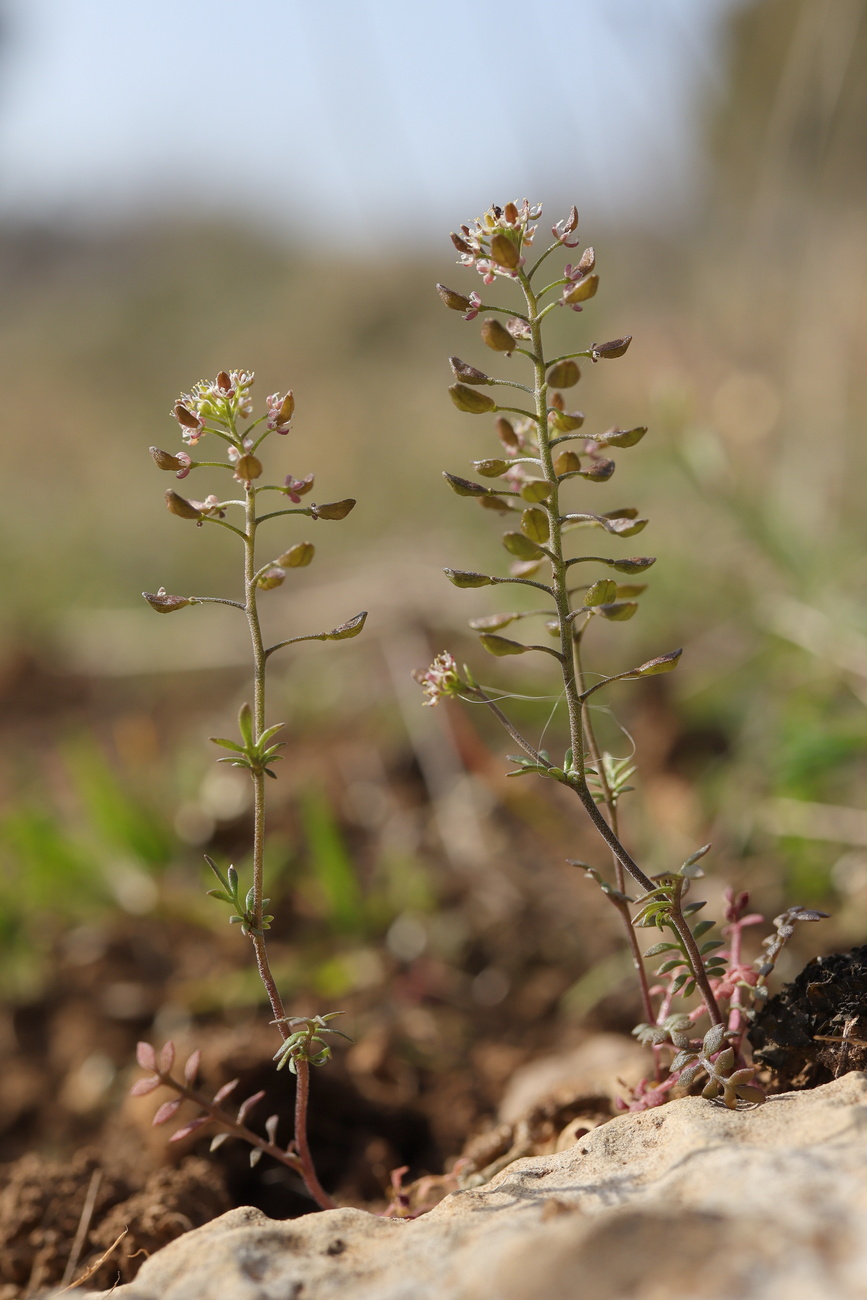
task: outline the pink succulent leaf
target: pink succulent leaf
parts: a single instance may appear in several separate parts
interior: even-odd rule
[[[153,1075],[138,1080],[129,1088],[129,1096],[145,1096],[163,1085],[162,1080],[157,1075]]]
[[[184,1099],[182,1098],[177,1098],[169,1101],[160,1106],[156,1113],[152,1122],[153,1126],[158,1126],[167,1122],[176,1114]]]
[[[270,1116],[266,1121],[265,1126],[269,1141],[276,1146],[276,1137],[279,1120],[279,1116],[275,1114]]]
[[[171,1070],[175,1059],[175,1048],[172,1041],[168,1040],[164,1045],[160,1053],[159,1062],[159,1068],[164,1074],[168,1074]]]
[[[196,1130],[212,1121],[211,1115],[206,1115],[194,1119],[171,1135],[169,1141],[175,1142],[183,1139]]]
[[[201,1057],[200,1049],[196,1049],[187,1060],[184,1067],[184,1076],[187,1082],[192,1083],[195,1079],[199,1069]]]
[[[142,1041],[138,1041],[136,1049],[136,1058],[140,1067],[146,1070],[152,1071],[156,1071],[156,1057],[154,1049],[149,1043]]]
[[[237,1115],[237,1123],[242,1124],[250,1110],[265,1096],[264,1090],[260,1090],[242,1102]]]
[[[235,1078],[222,1086],[215,1094],[213,1098],[213,1102],[218,1105],[233,1092],[239,1083],[239,1079]]]

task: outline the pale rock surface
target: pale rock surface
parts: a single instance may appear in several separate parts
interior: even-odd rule
[[[642,1113],[624,1115],[590,1132],[568,1151],[515,1161],[485,1186],[449,1195],[434,1211],[414,1221],[387,1220],[346,1208],[285,1222],[271,1221],[255,1209],[237,1209],[175,1241],[146,1261],[135,1282],[87,1300],[92,1300],[231,1300],[523,1300],[867,1300],[867,1075],[854,1072],[816,1090],[773,1097],[759,1109],[734,1112],[696,1097]]]

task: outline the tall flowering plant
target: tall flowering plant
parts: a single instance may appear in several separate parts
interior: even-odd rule
[[[597,741],[589,701],[614,684],[675,670],[682,652],[678,648],[622,671],[588,674],[584,655],[599,619],[617,623],[633,618],[646,584],[637,581],[655,562],[654,556],[610,554],[612,547],[575,548],[573,540],[600,533],[610,544],[637,536],[648,522],[633,505],[603,512],[569,500],[573,487],[606,483],[616,471],[612,453],[636,447],[647,433],[645,426],[587,431],[582,412],[568,408],[565,395],[580,382],[582,362],[610,361],[625,356],[632,336],[588,343],[560,355],[548,355],[545,326],[554,312],[583,312],[599,291],[594,249],[579,248],[577,208],[551,228],[552,241],[538,254],[532,253],[542,209],[525,202],[497,206],[450,236],[463,267],[477,270],[485,286],[503,283],[513,291],[513,307],[485,303],[477,290],[466,294],[440,284],[436,288],[444,304],[471,322],[481,316],[481,345],[504,361],[522,359],[522,376],[497,374],[452,355],[450,398],[461,413],[493,416],[499,449],[472,463],[477,479],[444,473],[455,494],[475,501],[503,524],[502,545],[512,561],[505,575],[448,567],[445,575],[459,588],[507,586],[533,593],[541,607],[516,609],[471,620],[483,648],[497,658],[539,652],[554,660],[562,685],[569,740],[562,760],[534,747],[486,690],[445,651],[418,678],[432,706],[446,696],[486,704],[519,747],[512,776],[533,775],[560,783],[573,793],[611,853],[610,872],[577,862],[600,886],[619,913],[638,980],[644,1019],[635,1032],[655,1049],[655,1078],[641,1086],[631,1105],[656,1105],[673,1086],[706,1075],[705,1096],[722,1095],[727,1105],[764,1100],[740,1051],[751,1003],[765,995],[765,982],[779,951],[798,920],[817,920],[821,914],[794,907],[782,916],[761,960],[749,967],[741,956],[741,930],[762,918],[747,914],[748,895],[730,898],[724,939],[708,937],[714,922],[694,919],[704,904],[687,897],[708,846],[701,847],[677,869],[651,878],[637,863],[622,840],[617,809],[635,769],[630,760],[605,752]],[[502,634],[528,620],[543,620],[543,640],[525,641]],[[635,928],[661,929],[667,936],[642,954]],[[694,1025],[703,1019],[710,1025],[702,1039],[693,1039]],[[652,982],[644,960],[663,957]],[[554,257],[574,259],[550,273]],[[677,1053],[666,1062],[665,1047]]]
[[[233,864],[223,870],[211,857],[205,857],[219,884],[208,893],[231,908],[230,918],[251,941],[257,966],[282,1041],[274,1058],[296,1075],[295,1135],[286,1149],[276,1144],[277,1115],[266,1121],[267,1141],[245,1126],[246,1115],[264,1094],[245,1099],[234,1119],[222,1106],[238,1082],[226,1085],[211,1099],[194,1087],[200,1059],[196,1051],[186,1062],[183,1081],[173,1077],[174,1047],[168,1042],[158,1056],[148,1043],[139,1044],[138,1061],[150,1074],[133,1085],[133,1092],[140,1096],[166,1085],[177,1095],[158,1109],[154,1123],[169,1122],[186,1099],[195,1103],[204,1112],[172,1134],[176,1140],[208,1124],[218,1127],[211,1149],[232,1135],[250,1142],[252,1163],[266,1153],[299,1172],[315,1202],[325,1209],[334,1205],[318,1180],[307,1141],[306,1125],[310,1066],[324,1064],[331,1052],[325,1035],[340,1033],[329,1024],[337,1013],[311,1017],[288,1017],[269,964],[266,935],[272,921],[264,891],[266,777],[273,778],[283,742],[275,740],[283,724],[266,724],[266,668],[274,652],[305,641],[343,641],[362,632],[366,611],[330,630],[299,634],[265,645],[258,606],[259,597],[281,586],[294,570],[310,565],[315,555],[314,543],[299,540],[263,562],[259,553],[261,526],[293,516],[330,521],[343,520],[357,503],[351,498],[319,504],[303,502],[314,489],[314,476],[287,475],[279,482],[264,482],[263,445],[273,434],[289,435],[296,403],[291,391],[267,396],[264,412],[254,418],[253,371],[221,371],[213,382],[202,382],[178,398],[171,411],[187,447],[196,451],[206,435],[217,444],[216,459],[196,459],[186,450],[173,453],[151,446],[150,453],[157,467],[183,480],[194,470],[205,467],[226,471],[232,480],[228,497],[187,498],[170,488],[165,495],[167,509],[180,519],[229,530],[241,543],[243,551],[243,597],[170,595],[163,588],[143,596],[155,611],[166,614],[199,604],[219,603],[238,609],[247,621],[251,650],[253,703],[241,705],[238,739],[214,737],[214,743],[229,753],[219,760],[247,770],[253,784],[252,880],[245,889]]]

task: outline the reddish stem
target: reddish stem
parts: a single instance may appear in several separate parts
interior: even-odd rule
[[[301,1162],[303,1179],[308,1190],[321,1209],[337,1209],[336,1204],[322,1187],[318,1179],[309,1147],[307,1135],[307,1115],[309,1096],[309,1062],[303,1058],[296,1061],[295,1140],[296,1149]]]

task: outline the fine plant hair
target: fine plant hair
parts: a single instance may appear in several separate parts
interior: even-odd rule
[[[238,610],[246,619],[250,636],[253,704],[243,703],[238,717],[239,739],[211,738],[229,754],[219,760],[247,770],[253,783],[252,880],[246,890],[233,864],[223,870],[209,855],[205,857],[219,884],[207,893],[232,908],[229,920],[250,940],[281,1042],[274,1059],[296,1075],[295,1134],[285,1150],[276,1143],[277,1115],[266,1120],[267,1142],[249,1129],[243,1121],[265,1093],[246,1098],[234,1117],[221,1106],[239,1083],[231,1080],[211,1098],[194,1088],[200,1060],[197,1050],[185,1062],[182,1081],[171,1074],[176,1052],[170,1041],[157,1053],[148,1042],[138,1045],[137,1060],[150,1075],[134,1083],[132,1093],[141,1096],[167,1085],[177,1095],[158,1109],[153,1124],[168,1123],[185,1101],[192,1101],[204,1112],[178,1129],[171,1138],[177,1141],[209,1123],[220,1128],[211,1145],[212,1151],[229,1137],[239,1137],[251,1144],[251,1165],[265,1152],[299,1174],[313,1200],[323,1209],[335,1205],[319,1183],[306,1137],[310,1065],[324,1065],[332,1051],[324,1036],[341,1033],[328,1023],[339,1013],[304,1017],[288,1017],[269,964],[266,934],[274,918],[267,911],[270,900],[265,896],[265,834],[266,778],[273,778],[283,742],[275,739],[283,723],[266,725],[266,668],[273,653],[304,641],[341,641],[357,636],[364,626],[366,611],[331,630],[294,635],[265,646],[258,609],[259,596],[279,588],[294,570],[310,565],[316,549],[309,540],[298,541],[263,562],[257,551],[261,526],[292,515],[314,520],[343,520],[357,503],[351,498],[319,504],[302,504],[314,488],[314,476],[287,475],[279,482],[263,482],[262,446],[272,434],[289,435],[296,402],[291,391],[267,397],[264,413],[253,419],[253,371],[221,371],[213,382],[201,382],[177,400],[171,412],[188,447],[195,448],[206,433],[225,445],[225,459],[194,460],[187,451],[172,453],[153,446],[149,450],[157,467],[182,479],[200,467],[227,471],[232,480],[227,498],[186,499],[171,488],[165,494],[167,509],[180,519],[228,530],[243,546],[243,597],[170,595],[163,589],[143,596],[157,613],[171,613],[200,604],[225,604]],[[276,493],[275,509],[267,509],[268,493]],[[226,518],[235,511],[236,524]]]
[[[675,670],[682,652],[678,648],[624,670],[588,677],[584,652],[599,619],[620,623],[635,615],[645,584],[632,581],[653,566],[655,557],[611,555],[607,545],[575,554],[571,538],[599,532],[607,543],[636,536],[649,522],[632,506],[601,512],[569,499],[576,484],[592,499],[595,484],[609,481],[616,468],[611,453],[636,447],[648,431],[644,426],[583,432],[584,414],[568,408],[563,395],[581,380],[580,362],[610,362],[626,355],[632,336],[584,344],[560,355],[548,356],[545,339],[547,318],[565,309],[581,314],[600,287],[594,250],[588,247],[577,257],[577,208],[550,229],[554,241],[536,256],[531,250],[542,208],[525,202],[497,206],[450,236],[464,267],[478,270],[486,286],[502,280],[514,291],[515,306],[504,308],[440,284],[436,288],[444,304],[471,322],[482,314],[481,341],[490,352],[522,361],[521,377],[498,377],[454,355],[449,359],[455,381],[448,391],[459,412],[494,416],[500,450],[472,463],[482,482],[445,472],[445,480],[458,496],[476,501],[506,527],[501,542],[513,560],[507,577],[450,567],[444,573],[459,589],[511,584],[538,593],[542,608],[484,616],[470,621],[485,650],[498,658],[538,651],[557,663],[568,722],[569,744],[561,761],[529,743],[484,687],[446,651],[418,679],[433,706],[443,697],[457,697],[489,707],[519,748],[511,776],[533,775],[558,782],[574,794],[611,853],[610,871],[574,862],[596,881],[619,914],[638,981],[643,1017],[636,1036],[654,1046],[654,1080],[640,1084],[629,1104],[636,1109],[660,1103],[675,1084],[689,1086],[704,1073],[704,1097],[721,1095],[727,1106],[765,1100],[741,1051],[753,1003],[766,997],[765,983],[780,950],[798,920],[816,920],[824,914],[794,907],[782,915],[761,959],[750,965],[741,956],[741,931],[763,919],[747,912],[748,894],[729,895],[724,938],[707,938],[714,922],[694,919],[704,903],[687,899],[691,882],[703,874],[698,864],[710,846],[702,846],[675,870],[651,877],[636,862],[622,840],[617,807],[636,768],[600,749],[588,703],[614,684]],[[543,640],[521,641],[502,635],[503,629],[535,617],[544,620]],[[668,937],[642,953],[635,930],[643,926],[668,932]],[[652,983],[644,959],[663,957]],[[693,1038],[694,1025],[703,1018],[710,1024],[702,1039]],[[556,271],[553,255],[576,257]]]

